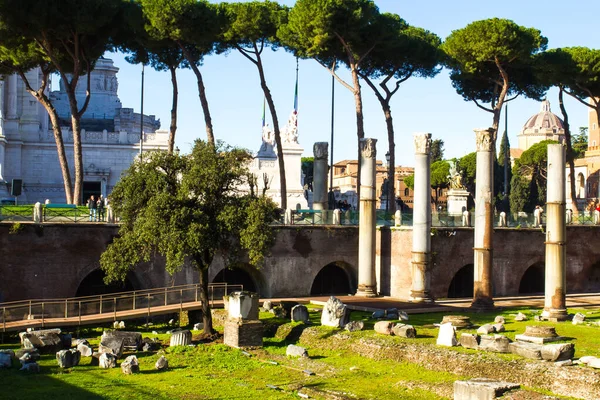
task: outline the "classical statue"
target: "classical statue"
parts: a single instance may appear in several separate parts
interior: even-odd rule
[[[462,183],[462,176],[461,171],[458,171],[457,166],[455,161],[449,161],[450,166],[448,178],[448,183],[451,189],[465,189],[464,185]]]
[[[293,143],[298,144],[297,121],[297,113],[294,109],[291,114],[285,127],[282,131],[283,135],[282,135],[285,143]]]

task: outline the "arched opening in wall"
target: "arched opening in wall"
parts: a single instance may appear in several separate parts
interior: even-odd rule
[[[256,282],[249,272],[241,268],[224,268],[217,274],[213,280],[213,283],[225,283],[233,285],[243,285],[243,291],[257,292],[258,286]]]
[[[124,282],[114,282],[108,285],[104,284],[104,278],[106,275],[103,270],[98,269],[93,271],[84,278],[77,289],[76,297],[100,295],[131,291],[135,290],[134,284],[132,282],[132,277],[128,275]]]
[[[450,284],[448,291],[448,298],[469,298],[473,297],[474,272],[474,268],[473,264],[467,264],[458,271],[454,276]]]
[[[598,261],[592,265],[586,278],[583,287],[584,292],[600,292],[600,261]]]
[[[577,198],[585,198],[585,178],[583,174],[579,172],[577,179]]]
[[[544,293],[545,289],[545,263],[540,261],[534,264],[527,269],[523,275],[519,287],[519,294],[535,294]]]
[[[341,262],[333,262],[322,268],[316,276],[311,287],[311,295],[347,295],[356,291],[349,274],[346,269],[346,265]]]

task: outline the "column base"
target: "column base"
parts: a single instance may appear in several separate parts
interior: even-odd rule
[[[477,298],[472,302],[471,306],[470,306],[473,311],[478,312],[484,312],[493,311],[495,308],[494,302],[492,298]]]
[[[433,297],[426,291],[412,291],[412,289],[408,300],[409,302],[418,303],[433,303],[434,301]]]
[[[544,309],[544,310],[541,315],[542,319],[550,321],[555,322],[565,321],[568,320],[568,313],[566,309],[555,309],[549,308],[551,309]]]
[[[363,284],[359,285],[356,293],[355,296],[362,297],[377,297],[378,295],[375,287],[374,286],[366,285],[361,285]]]

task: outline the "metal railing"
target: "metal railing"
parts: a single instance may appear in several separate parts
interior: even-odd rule
[[[195,284],[184,285],[110,294],[59,299],[37,299],[0,303],[0,309],[2,313],[2,328],[4,333],[13,322],[36,320],[42,328],[52,319],[59,319],[64,322],[78,325],[82,325],[82,318],[85,323],[93,322],[94,318],[85,317],[95,317],[102,320],[111,319],[116,321],[120,313],[130,311],[139,311],[131,317],[141,317],[159,313],[161,307],[178,306],[181,310],[186,303],[196,303],[200,301],[200,284]],[[215,300],[219,300],[230,293],[243,290],[243,284],[214,283],[209,285],[208,296],[210,305],[215,305]],[[164,312],[173,312],[171,309]]]

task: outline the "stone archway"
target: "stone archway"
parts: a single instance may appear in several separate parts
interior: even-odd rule
[[[519,294],[543,294],[545,290],[545,262],[539,261],[532,265],[526,270],[521,279],[519,286]]]
[[[246,268],[242,267],[237,267],[233,268],[224,268],[219,271],[212,281],[212,283],[225,283],[233,285],[243,285],[243,290],[252,292],[261,293],[261,283],[260,278],[256,276],[257,271],[252,271],[250,267]]]
[[[331,262],[325,266],[318,272],[313,281],[310,294],[313,295],[347,295],[356,292],[356,286],[353,281],[349,272],[349,266],[343,262]]]
[[[95,269],[82,280],[79,285],[76,292],[76,297],[90,296],[132,291],[136,290],[135,279],[130,272],[124,282],[114,282],[108,285],[104,284],[104,277],[107,275],[100,269]]]
[[[460,269],[454,276],[450,284],[448,291],[448,298],[473,298],[474,272],[474,264],[467,264]]]
[[[600,261],[595,262],[597,263],[592,264],[587,273],[586,279],[582,280],[583,282],[582,288],[583,292],[592,293],[600,292]]]

